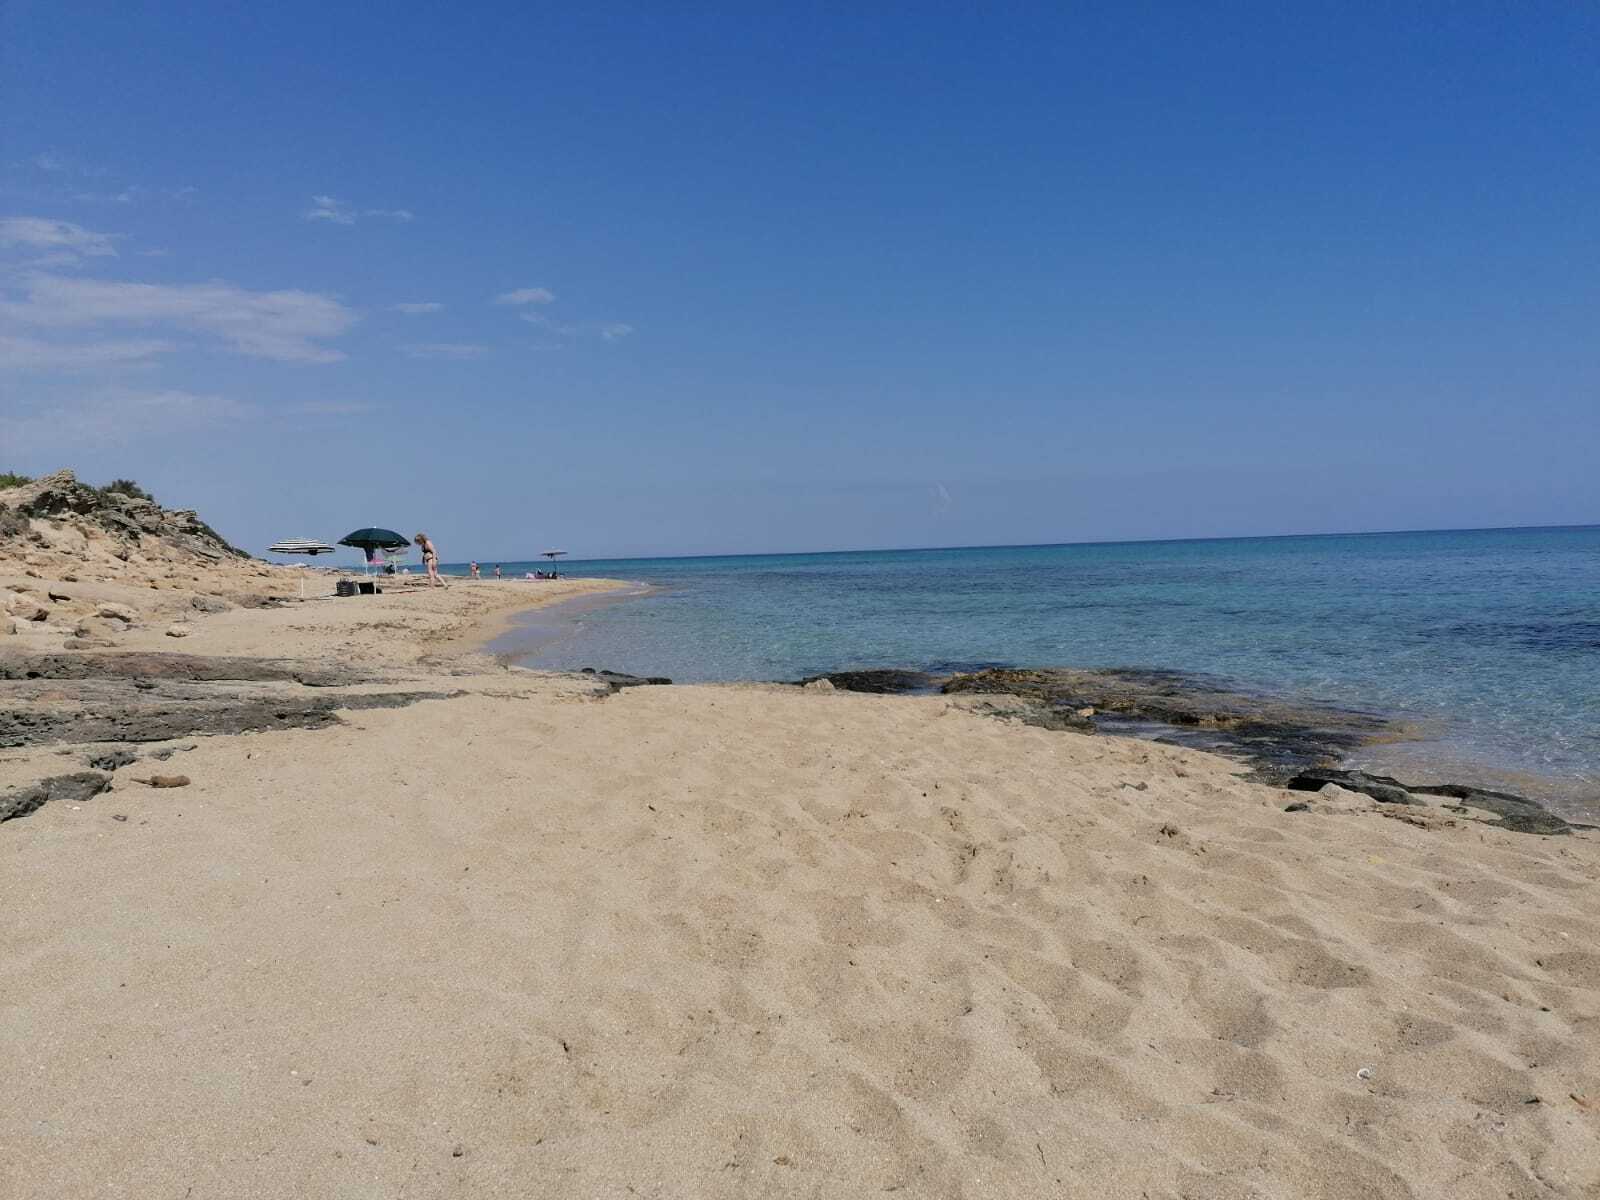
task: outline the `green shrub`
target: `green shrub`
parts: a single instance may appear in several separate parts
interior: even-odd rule
[[[99,489],[105,493],[118,493],[139,499],[154,502],[154,497],[147,491],[134,481],[127,479],[117,479]]]
[[[22,486],[32,482],[32,477],[12,472],[0,472],[0,489]]]

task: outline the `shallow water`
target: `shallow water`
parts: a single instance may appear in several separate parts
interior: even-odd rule
[[[1420,722],[1436,737],[1406,750],[1413,770],[1428,765],[1502,780],[1528,775],[1577,800],[1600,796],[1600,526],[1561,528],[586,562],[563,564],[565,574],[636,579],[654,590],[640,598],[590,609],[525,661],[555,669],[592,665],[683,680],[786,679],[844,668],[894,665],[936,669],[970,665],[1148,666],[1211,673],[1242,689],[1373,709]],[[534,569],[533,564],[508,564],[508,574]]]

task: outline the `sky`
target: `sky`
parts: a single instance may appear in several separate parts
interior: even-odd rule
[[[374,524],[433,535],[446,561],[520,559],[554,547],[582,558],[1600,522],[1600,8],[1585,4],[546,4],[58,3],[0,3],[0,470],[136,478],[170,506],[192,507],[243,548]]]

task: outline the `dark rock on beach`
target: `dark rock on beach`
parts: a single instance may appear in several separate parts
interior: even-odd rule
[[[63,800],[81,802],[88,801],[111,786],[111,776],[97,772],[78,772],[48,778],[29,785],[11,788],[0,794],[0,822],[28,815],[48,802]]]
[[[1138,734],[1163,742],[1246,758],[1263,781],[1276,783],[1307,768],[1331,765],[1350,750],[1400,735],[1396,724],[1374,714],[1327,705],[1297,704],[1235,690],[1207,677],[1179,672],[1134,668],[1078,669],[1025,669],[997,668],[952,676],[941,687],[946,694],[1010,694],[1052,709],[1078,713],[1092,708],[1092,722],[1101,732]]]
[[[290,727],[321,728],[338,722],[337,710],[399,707],[422,700],[447,698],[448,693],[433,691],[338,692],[339,685],[370,681],[370,677],[339,669],[323,669],[296,663],[167,654],[82,654],[0,655],[0,680],[13,681],[0,700],[0,747],[69,743],[138,743],[171,740],[198,734],[217,735]]]
[[[841,671],[802,678],[798,683],[800,687],[823,678],[840,690],[873,694],[911,694],[936,690],[943,681],[940,677],[921,671],[894,668]]]
[[[580,673],[594,678],[608,685],[612,694],[629,687],[670,685],[672,680],[666,677],[644,677],[589,667],[581,669]]]
[[[314,666],[289,660],[275,661],[241,657],[197,656],[166,652],[119,653],[65,653],[21,654],[0,655],[0,680],[102,680],[116,678],[202,682],[291,682],[310,687],[335,687],[382,681],[373,675],[346,668]]]
[[[1464,814],[1468,808],[1490,813],[1499,818],[1484,824],[1516,832],[1546,835],[1563,835],[1589,826],[1569,822],[1549,811],[1536,801],[1512,794],[1456,784],[1404,784],[1394,778],[1357,771],[1321,769],[1303,772],[1288,781],[1285,787],[1297,791],[1316,791],[1331,783],[1348,790],[1368,795],[1381,803],[1424,804],[1419,796],[1433,796],[1457,800],[1458,804],[1446,806]]]
[[[1328,769],[1313,769],[1294,776],[1284,785],[1291,791],[1316,791],[1331,783],[1350,791],[1364,794],[1381,803],[1417,805],[1426,803],[1418,799],[1403,785],[1391,777],[1371,775],[1365,772]]]

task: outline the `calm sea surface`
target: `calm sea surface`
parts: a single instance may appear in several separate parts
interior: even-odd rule
[[[1560,528],[700,558],[568,561],[564,573],[638,580],[654,590],[638,598],[593,608],[548,635],[525,661],[533,667],[570,668],[591,665],[682,680],[781,680],[850,667],[893,666],[932,668],[977,664],[1164,667],[1219,676],[1234,685],[1288,698],[1324,700],[1421,720],[1432,734],[1419,752],[1456,770],[1531,774],[1582,800],[1600,797],[1600,526]],[[507,564],[508,574],[535,569],[535,564]]]

